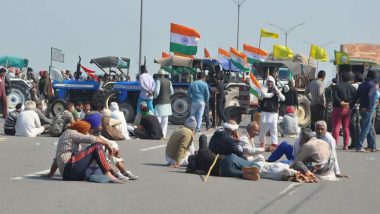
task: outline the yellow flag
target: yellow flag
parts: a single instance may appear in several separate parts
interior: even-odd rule
[[[327,51],[323,48],[320,47],[316,45],[311,45],[310,53],[310,57],[316,60],[320,60],[324,62],[326,62],[328,60],[328,56]]]
[[[273,57],[276,58],[292,58],[294,54],[293,55],[293,51],[289,48],[285,46],[281,45],[273,45]]]
[[[335,51],[335,64],[339,65],[342,64],[350,64],[350,58],[348,54],[344,52],[341,52]]]
[[[277,33],[271,32],[268,31],[262,28],[261,29],[260,37],[269,37],[277,39],[279,38],[279,35]]]

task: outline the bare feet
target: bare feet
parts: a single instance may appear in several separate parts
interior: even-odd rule
[[[109,172],[108,171],[105,175],[109,178],[110,181],[108,182],[112,183],[123,184],[123,181],[120,180],[114,176]]]
[[[257,181],[260,179],[260,172],[259,168],[258,168],[254,166],[250,166],[248,167],[244,167],[242,168],[243,174],[243,178],[250,180]]]

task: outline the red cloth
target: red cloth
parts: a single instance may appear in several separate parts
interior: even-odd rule
[[[97,81],[100,79],[95,75],[95,71],[81,65],[81,67],[86,73],[89,77]]]

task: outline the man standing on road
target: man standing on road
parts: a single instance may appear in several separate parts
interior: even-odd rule
[[[153,107],[153,95],[155,88],[155,83],[153,77],[147,73],[147,71],[145,65],[140,66],[140,74],[138,80],[140,84],[140,88],[141,90],[137,105],[137,112],[136,121],[141,116],[140,103],[144,101],[147,103],[148,110],[152,112],[152,114],[154,110]]]
[[[5,68],[1,68],[0,71],[0,101],[2,106],[3,116],[4,120],[7,116],[8,110],[8,102],[6,88],[6,84],[10,81],[6,80],[9,78],[6,75],[6,70]]]
[[[370,93],[372,92],[376,92],[376,86],[375,81],[377,76],[375,70],[369,70],[367,76],[366,80],[361,84],[359,86],[354,98],[351,103],[350,107],[352,108],[356,103],[359,99],[360,108],[361,124],[361,131],[359,137],[359,142],[356,146],[356,152],[366,152],[363,146],[364,140],[367,138],[369,148],[374,152],[376,149],[376,142],[374,134],[371,130],[372,123],[371,122],[373,115],[373,113],[376,109],[376,105],[377,101],[373,95],[377,95],[377,93]]]
[[[318,73],[317,78],[309,83],[305,90],[305,93],[307,96],[311,101],[311,105],[310,109],[311,115],[311,129],[314,130],[315,128],[314,126],[316,122],[323,119],[326,103],[324,87],[323,82],[326,76],[326,72],[322,70],[321,69]]]
[[[205,81],[205,74],[201,72],[197,73],[197,75],[198,80],[191,83],[189,88],[188,89],[188,93],[191,99],[192,103],[191,108],[191,112],[190,116],[195,116],[197,123],[196,132],[201,132],[201,127],[202,119],[205,107],[205,105],[209,100],[210,95],[208,86]]]
[[[275,80],[272,76],[268,76],[266,80],[266,87],[261,88],[261,94],[262,98],[261,105],[260,128],[259,139],[260,143],[260,147],[265,147],[266,142],[265,138],[268,131],[270,131],[271,137],[271,146],[276,147],[278,143],[278,138],[277,127],[279,107],[279,102],[285,100],[285,98],[275,85]]]
[[[170,80],[166,78],[165,77],[165,71],[161,68],[158,73],[159,77],[159,79],[157,79],[155,83],[156,87],[154,91],[154,97],[156,100],[155,111],[155,115],[160,123],[162,131],[163,131],[163,137],[165,138],[166,136],[168,124],[168,117],[173,114],[172,113],[170,96],[174,95],[174,91]]]
[[[348,145],[348,149],[355,149],[357,144],[358,144],[359,139],[360,127],[360,119],[359,104],[355,104],[352,109],[352,111],[350,119],[350,130],[351,142],[349,146]],[[359,86],[363,81],[363,77],[362,73],[357,72],[355,75],[354,83],[351,85],[357,90]]]

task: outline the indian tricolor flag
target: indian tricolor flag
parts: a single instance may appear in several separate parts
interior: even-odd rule
[[[218,52],[219,58],[225,58],[229,59],[230,57],[230,53],[224,49],[220,48],[219,47]]]
[[[259,97],[260,93],[260,88],[261,88],[260,84],[255,77],[253,73],[253,71],[252,69],[249,73],[249,78],[250,94],[255,95],[253,96]]]
[[[247,60],[247,56],[243,53],[240,52],[234,48],[230,48],[230,59],[232,64],[236,66],[239,70],[244,71],[249,71],[249,65]]]
[[[252,64],[258,61],[265,61],[266,57],[268,56],[268,52],[265,51],[261,49],[251,46],[247,44],[243,44],[243,47],[244,53],[247,57],[249,63]]]
[[[172,23],[171,22],[170,35],[170,51],[173,52],[186,55],[195,55],[197,52],[197,42],[200,37],[200,36],[199,32],[194,29],[190,28],[180,25]]]

